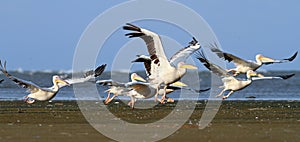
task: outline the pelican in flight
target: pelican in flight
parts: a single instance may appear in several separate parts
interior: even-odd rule
[[[199,52],[197,59],[202,63],[203,63],[205,67],[215,74],[221,77],[222,78],[223,86],[220,87],[225,88],[215,97],[218,97],[222,96],[225,91],[231,91],[225,96],[223,96],[223,99],[225,99],[229,97],[230,95],[236,91],[242,90],[243,89],[248,86],[253,82],[251,81],[266,79],[287,79],[295,75],[295,74],[286,75],[271,77],[263,77],[259,76],[259,74],[251,70],[248,70],[246,73],[247,78],[246,80],[242,80],[237,78],[230,74],[219,66],[210,62],[210,61],[206,59],[203,53]],[[258,76],[259,77],[254,77],[254,76]]]
[[[282,59],[278,60],[267,57],[264,56],[260,54],[256,55],[256,62],[252,61],[248,61],[240,58],[232,54],[223,52],[217,48],[217,45],[215,44],[211,44],[211,50],[216,53],[219,57],[230,62],[232,61],[235,65],[237,67],[233,69],[229,69],[228,72],[232,72],[235,76],[241,73],[245,73],[250,70],[256,71],[259,68],[263,65],[266,65],[276,63],[282,63],[289,62],[293,61],[296,57],[298,53],[299,52],[294,53],[294,55],[289,58],[285,59]]]
[[[188,87],[187,86],[186,84],[179,81],[176,82],[167,87],[167,91],[168,89],[170,90],[166,92],[170,92],[168,93],[175,91],[173,90],[184,89],[192,91],[199,93],[204,92],[210,90],[210,88],[197,90],[196,89],[192,89]],[[141,62],[145,65],[144,66],[147,76],[150,76],[151,74],[151,67],[152,62],[150,57],[146,55],[137,55],[137,58],[130,62]],[[174,100],[170,100],[172,99],[168,97],[168,101],[166,102],[174,102]],[[160,93],[163,91],[162,89],[158,90],[161,92],[158,94],[162,94],[164,93]]]
[[[160,102],[163,103],[166,96],[166,90],[169,85],[179,80],[183,77],[186,72],[186,69],[197,69],[197,67],[185,63],[186,59],[192,54],[196,51],[200,49],[201,46],[195,38],[189,44],[189,46],[182,49],[173,55],[169,61],[165,54],[159,35],[149,30],[141,28],[131,24],[127,23],[125,27],[124,25],[122,29],[132,31],[131,33],[124,34],[130,38],[139,37],[144,40],[147,46],[148,51],[152,63],[151,66],[151,74],[148,78],[149,84],[157,84],[157,93],[162,84],[163,86],[164,93],[161,98]],[[154,96],[157,98],[158,93]]]
[[[3,66],[0,59],[0,69],[4,74],[7,77],[23,88],[27,88],[27,90],[31,93],[24,97],[26,103],[31,104],[35,102],[36,100],[41,101],[46,101],[50,100],[55,97],[59,90],[61,88],[67,85],[69,86],[71,84],[84,82],[83,80],[87,81],[85,78],[69,79],[70,83],[60,78],[59,76],[55,75],[52,78],[53,86],[48,88],[40,87],[37,85],[29,81],[23,80],[13,76],[7,72],[6,67],[6,63],[5,61]],[[92,71],[87,72],[86,74],[86,78],[89,78],[92,76],[96,76],[102,73],[105,67],[105,65],[103,65],[98,68],[92,73]]]
[[[31,104],[35,102],[35,100],[44,101],[46,101],[52,99],[56,95],[59,90],[59,88],[58,83],[67,84],[69,83],[61,79],[60,78],[59,76],[55,75],[52,77],[53,85],[53,86],[49,88],[43,88],[31,82],[23,80],[13,76],[7,72],[6,67],[6,62],[4,62],[4,67],[2,64],[0,59],[0,69],[4,74],[7,77],[13,81],[17,84],[24,88],[27,88],[30,93],[29,95],[25,96],[25,102]]]
[[[83,83],[91,80],[94,79],[99,76],[103,73],[106,67],[106,64],[104,64],[99,66],[94,70],[90,70],[85,72],[83,76],[84,77],[77,78],[79,77],[75,78],[77,77],[67,78],[68,79],[63,78],[64,81],[67,82],[68,82],[68,84],[62,83],[58,83],[59,88],[61,88],[65,86],[79,83]]]

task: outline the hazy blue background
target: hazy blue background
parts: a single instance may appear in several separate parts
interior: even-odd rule
[[[91,21],[97,16],[106,10],[124,1],[117,0],[111,1],[107,1],[91,0],[87,1],[69,0],[49,0],[45,1],[35,0],[0,0],[0,60],[8,60],[8,69],[39,70],[68,70],[72,68],[73,55],[79,39],[82,33]],[[194,10],[206,20],[213,30],[218,38],[224,50],[237,55],[246,59],[253,60],[256,53],[262,53],[267,56],[281,59],[291,56],[294,52],[299,50],[300,30],[300,17],[299,0],[202,0],[198,1],[192,0],[178,1]],[[300,60],[298,56],[294,62],[286,64],[274,65],[264,67],[264,69],[271,70],[299,70],[300,66]],[[182,40],[178,41],[181,45],[186,45],[187,37],[182,37]],[[111,59],[109,55],[105,60],[98,61],[99,64],[106,63]],[[129,40],[122,33],[119,40]],[[118,47],[112,47],[112,50],[118,50]],[[157,28],[164,28],[156,24]]]

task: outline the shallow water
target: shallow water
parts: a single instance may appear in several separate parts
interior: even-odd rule
[[[293,73],[297,74],[295,76],[287,80],[264,80],[256,81],[246,88],[240,91],[236,92],[227,99],[230,100],[300,100],[300,71],[271,71],[262,73],[266,76],[284,75]],[[18,86],[8,79],[2,74],[0,74],[0,78],[4,78],[6,80],[0,84],[0,100],[22,100],[25,95],[28,94],[25,89]],[[65,74],[61,72],[23,72],[11,71],[10,73],[15,76],[21,78],[25,80],[29,80],[41,86],[47,86],[47,87],[52,85],[51,79],[54,74],[71,76],[71,74]],[[211,94],[210,95],[211,91],[203,92],[197,97],[190,97],[187,95],[180,95],[181,91],[178,90],[168,95],[174,99],[187,100],[205,100],[211,95],[213,96],[217,94]],[[59,92],[53,100],[75,100],[79,99],[74,95],[73,87],[63,87]],[[211,88],[211,74],[208,72],[199,72],[200,82],[200,88],[202,89]],[[107,95],[103,93],[107,87],[97,85],[98,91],[99,96],[90,96],[80,97],[80,99],[89,100],[96,100],[100,98],[103,98]],[[118,80],[119,81],[128,81],[128,75],[121,72],[116,72],[118,73],[113,73]],[[96,79],[110,79],[112,74],[106,72]],[[119,98],[127,100],[130,98],[120,96]],[[138,74],[144,75],[146,73],[142,72]]]

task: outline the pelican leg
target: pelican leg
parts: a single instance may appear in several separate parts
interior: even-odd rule
[[[104,102],[104,104],[108,104],[107,103],[110,98],[110,92],[109,90],[106,98]]]
[[[223,96],[223,100],[228,98],[234,91],[232,90],[227,94],[229,95]]]
[[[227,89],[223,89],[216,97],[216,98],[222,96],[222,95],[226,90]]]
[[[160,101],[161,104],[164,104],[164,101],[166,97],[166,93],[167,85],[165,85],[164,88],[164,93]]]
[[[133,111],[134,107],[134,104],[136,100],[135,98],[131,96],[131,99],[128,103],[128,104],[131,108]]]
[[[111,98],[105,101],[105,103],[106,105],[114,99],[117,95],[118,94],[114,94]]]

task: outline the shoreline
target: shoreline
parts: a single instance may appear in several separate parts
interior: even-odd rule
[[[189,119],[180,129],[173,134],[162,141],[220,141],[224,142],[229,141],[233,142],[237,141],[296,141],[300,136],[300,110],[299,101],[260,101],[251,100],[247,101],[223,101],[216,116],[208,127],[204,129],[199,129],[197,122],[198,122],[205,107],[206,101],[191,102],[196,103],[196,107]],[[21,101],[0,101],[0,141],[23,141],[48,141],[53,138],[56,141],[70,141],[74,142],[85,141],[112,141],[98,132],[87,122],[87,121],[80,110],[77,101],[64,101],[38,102],[34,104],[27,104]],[[132,110],[126,105],[121,102],[117,103],[113,102],[105,107],[116,116],[129,122],[138,123],[147,123],[158,120],[168,114],[176,105],[176,103],[162,105],[160,104],[151,109],[145,110],[136,109]],[[182,104],[192,104],[189,100]],[[141,117],[145,119],[140,120]]]

